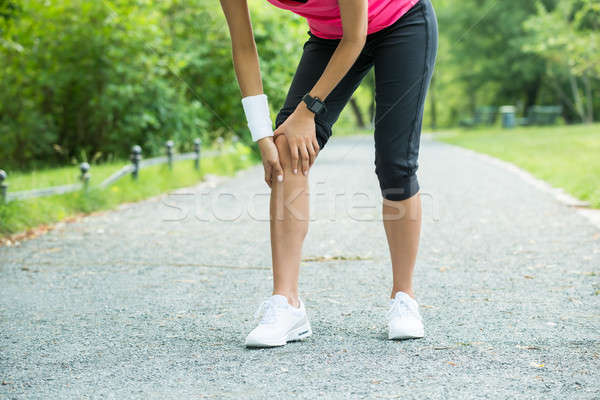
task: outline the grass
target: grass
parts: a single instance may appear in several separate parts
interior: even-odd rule
[[[77,165],[54,168],[50,168],[28,172],[11,172],[6,181],[11,185],[7,188],[11,191],[19,191],[63,185],[71,184],[79,182],[80,171]],[[101,182],[122,167],[129,164],[128,160],[101,164],[93,164],[90,171],[91,177],[95,183]]]
[[[0,236],[6,236],[43,225],[54,223],[79,214],[114,208],[121,203],[137,201],[166,192],[170,190],[195,184],[202,180],[203,176],[208,173],[218,175],[232,175],[238,170],[254,164],[258,161],[249,148],[239,145],[235,152],[215,157],[202,157],[200,170],[194,169],[194,160],[187,160],[174,163],[172,172],[165,164],[148,167],[140,170],[138,181],[132,180],[130,176],[124,177],[104,190],[94,186],[127,163],[115,163],[91,166],[92,177],[88,192],[79,191],[66,194],[25,200],[16,200],[0,205]],[[77,182],[78,172],[76,167],[45,170],[29,174],[19,174],[14,177],[9,176],[7,182],[11,191],[24,190]]]
[[[600,124],[545,127],[522,127],[511,130],[505,130],[494,127],[469,130],[453,130],[434,134],[437,139],[448,143],[465,147],[513,163],[555,187],[560,187],[575,197],[588,202],[595,208],[600,208]]]

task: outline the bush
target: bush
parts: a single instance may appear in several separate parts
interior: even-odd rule
[[[26,169],[79,161],[83,158],[102,160],[127,157],[133,144],[140,144],[147,155],[163,151],[165,140],[172,139],[183,151],[191,149],[193,137],[202,137],[206,143],[220,136],[231,136],[235,131],[248,143],[249,138],[232,63],[228,29],[219,4],[200,0],[169,0],[158,2],[127,0],[107,2],[91,0],[54,0],[44,3],[32,1],[14,2],[0,1],[0,104],[0,158],[5,169]],[[275,109],[282,101],[301,47],[297,42],[299,33],[305,30],[299,17],[256,6],[252,10],[266,91]]]

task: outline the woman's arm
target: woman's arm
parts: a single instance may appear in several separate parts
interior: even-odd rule
[[[368,0],[338,0],[343,29],[343,36],[319,79],[308,93],[312,96],[317,97],[323,101],[344,77],[359,55],[365,44],[368,24]],[[302,100],[294,112],[288,118],[274,133],[285,132],[289,143],[292,161],[292,167],[294,171],[301,167],[304,175],[313,163],[319,149],[316,139],[316,134],[314,122],[314,115]]]
[[[228,25],[232,44],[232,53],[235,71],[242,97],[261,94],[263,93],[263,88],[259,65],[259,60],[251,26],[251,22],[246,0],[220,0],[221,5]]]
[[[247,0],[220,0],[221,5],[229,28],[232,46],[232,52],[234,67],[242,98],[263,94],[263,89],[258,56],[252,30],[250,17],[247,5]],[[279,159],[279,155],[272,136],[267,136],[257,141],[260,150],[265,172],[265,181],[271,188],[272,178],[277,177],[278,181],[283,181],[283,171]]]
[[[309,93],[313,97],[318,97],[322,102],[330,93],[346,74],[357,58],[365,44],[368,24],[367,15],[368,0],[338,0],[343,29],[343,36],[338,46],[332,55],[320,78]]]

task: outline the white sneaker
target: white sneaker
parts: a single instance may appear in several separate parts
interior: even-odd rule
[[[390,299],[390,307],[386,315],[388,322],[388,339],[399,339],[422,338],[424,335],[424,329],[421,316],[418,309],[418,304],[411,296],[404,292],[398,291],[395,295],[395,299]]]
[[[271,296],[260,305],[255,314],[255,320],[257,320],[262,310],[265,310],[258,325],[246,336],[245,345],[248,347],[263,347],[280,346],[285,345],[288,341],[292,341],[304,339],[312,334],[311,326],[308,320],[303,301],[299,299],[300,306],[297,308],[289,304],[286,297],[282,295],[275,294]]]

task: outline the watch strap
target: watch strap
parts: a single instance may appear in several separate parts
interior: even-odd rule
[[[310,96],[307,92],[303,97],[303,99],[302,99],[306,104],[308,109],[310,110],[317,115],[318,114],[324,113],[326,111],[326,107],[324,103],[319,99],[315,97]]]

